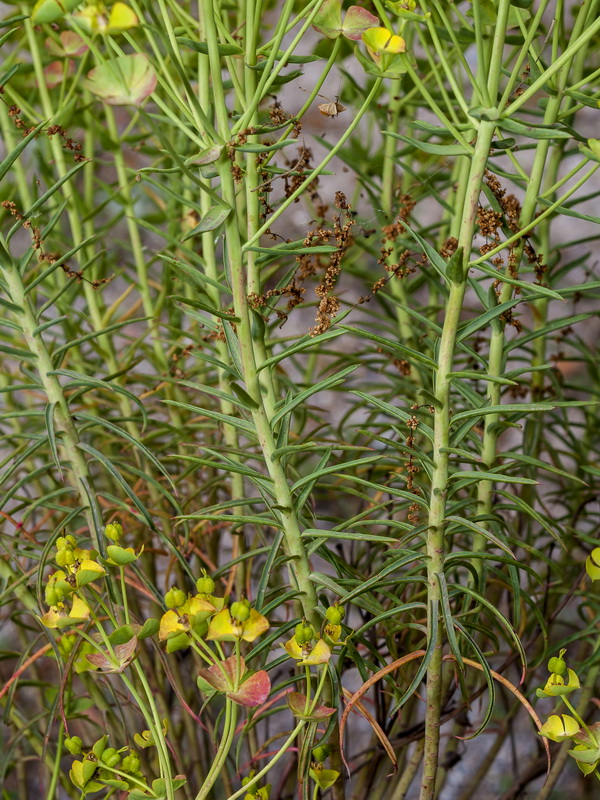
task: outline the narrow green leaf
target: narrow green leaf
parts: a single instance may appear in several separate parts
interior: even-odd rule
[[[223,320],[223,327],[230,355],[233,363],[240,377],[244,375],[244,371],[239,342],[230,322]]]
[[[457,413],[452,418],[451,422],[454,423],[460,420],[494,414],[502,415],[512,413],[525,414],[538,411],[545,412],[553,410],[556,406],[555,404],[543,402],[537,403],[509,404],[500,405],[485,406],[475,409],[471,409]]]
[[[31,141],[35,139],[46,124],[46,121],[42,121],[29,132],[25,137],[21,139],[15,147],[0,163],[0,181],[6,176],[13,164],[19,157]]]
[[[448,373],[447,377],[454,378],[480,380],[495,383],[502,385],[510,385],[517,386],[518,382],[511,380],[507,378],[493,375],[489,375],[483,372],[469,371],[457,371]]]
[[[82,442],[78,444],[79,449],[91,456],[97,461],[102,464],[118,485],[122,488],[133,504],[136,507],[151,529],[155,530],[156,527],[150,514],[143,503],[139,499],[117,469],[107,457],[89,444]]]
[[[435,370],[438,368],[436,362],[424,354],[402,345],[395,341],[391,341],[385,338],[366,330],[347,325],[338,326],[343,330],[354,334],[360,338],[369,340],[375,342],[385,349],[401,355],[406,359],[415,361]]]
[[[438,144],[410,137],[391,131],[380,131],[383,135],[392,137],[400,140],[425,153],[450,157],[464,155],[469,155],[472,151],[460,144]]]
[[[57,443],[54,424],[54,416],[56,408],[56,403],[47,403],[45,413],[46,428],[52,455],[61,481],[64,480],[61,463],[58,451]]]
[[[449,474],[449,480],[453,480],[457,479],[478,482],[486,480],[497,482],[530,485],[539,485],[539,481],[522,477],[509,475],[488,471],[457,471]]]
[[[241,322],[239,318],[215,308],[208,305],[194,298],[190,298],[179,295],[170,295],[169,299],[197,308],[222,319],[237,323]]]
[[[230,425],[240,430],[249,435],[256,435],[253,424],[245,420],[208,409],[172,400],[163,400],[164,404],[172,405],[192,412],[198,415],[214,419],[226,425]]]
[[[298,146],[298,139],[286,139],[284,140],[278,141],[271,144],[249,143],[237,146],[236,150],[243,152],[262,154],[276,151],[290,145]]]
[[[149,461],[166,477],[174,492],[177,493],[175,486],[168,472],[152,452],[137,439],[125,429],[121,428],[109,420],[104,417],[90,414],[81,411],[76,413],[77,419],[83,419],[89,422],[93,425],[100,425],[113,433],[117,436],[126,440],[142,453],[145,458]]]
[[[314,337],[306,336],[280,353],[269,358],[257,366],[257,372],[268,367],[274,366],[281,361],[299,352],[315,347],[324,342],[342,335],[344,331],[340,329],[333,329]]]
[[[499,272],[498,270],[483,263],[475,264],[471,262],[468,268],[478,270],[500,282],[515,286],[532,295],[537,295],[563,301],[561,294],[546,287],[537,284],[533,284],[510,277],[504,272]]]
[[[317,393],[331,388],[344,382],[345,378],[357,369],[360,365],[356,364],[348,367],[333,375],[328,377],[316,384],[297,394],[275,413],[271,420],[273,427],[284,416],[292,411],[299,405],[305,402],[308,398]]]
[[[185,47],[187,47],[201,54],[208,55],[209,51],[208,46],[208,42],[202,41],[197,41],[184,37],[177,37],[177,42]],[[217,46],[219,55],[224,56],[238,56],[244,54],[244,49],[238,46],[230,44],[218,43]]]
[[[208,210],[203,216],[200,222],[188,233],[180,240],[184,242],[201,234],[217,230],[226,221],[232,210],[231,208],[224,208],[219,206],[215,206]]]

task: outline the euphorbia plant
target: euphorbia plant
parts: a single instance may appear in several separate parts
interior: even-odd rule
[[[598,140],[590,137],[597,119],[599,1],[585,0],[571,7],[549,0],[442,3],[438,0],[228,0],[80,3],[40,0],[11,8],[3,23],[0,122],[6,152],[0,163],[1,394],[3,547],[0,594],[11,637],[2,660],[7,790],[75,798],[90,794],[218,800],[292,798],[444,799],[457,783],[456,800],[530,790],[547,799],[569,762],[568,781],[596,780],[599,744],[590,701],[598,674],[596,581],[600,575],[595,509],[600,473],[595,404],[600,393],[594,343],[599,283],[596,276]],[[533,721],[516,763],[501,787],[492,775],[497,756],[525,712]],[[551,739],[559,746],[545,785],[536,744]],[[447,780],[465,747],[479,767],[452,784]]]

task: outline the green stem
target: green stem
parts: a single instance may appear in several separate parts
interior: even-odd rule
[[[280,461],[272,457],[276,447],[272,428],[265,409],[264,400],[256,368],[252,329],[238,222],[232,213],[226,223],[226,247],[233,297],[235,314],[240,320],[237,327],[241,364],[246,388],[255,404],[252,416],[259,442],[269,475],[273,481],[278,514],[284,530],[287,550],[291,557],[290,568],[294,582],[301,592],[300,600],[303,614],[316,628],[320,627],[320,618],[316,611],[317,603],[316,591],[310,577],[311,572],[287,479]],[[207,34],[218,128],[221,135],[227,135],[228,115],[219,68],[220,60],[217,45],[213,14],[209,8],[204,8],[204,22]],[[218,165],[224,199],[232,209],[236,209],[236,192],[228,158],[223,156]]]
[[[33,356],[40,383],[53,410],[52,422],[64,451],[69,467],[67,471],[71,484],[79,496],[94,546],[106,558],[105,543],[101,528],[101,515],[92,486],[92,482],[87,463],[79,446],[79,437],[72,418],[68,404],[57,376],[53,374],[54,364],[43,339],[37,329],[38,325],[30,299],[26,294],[22,279],[8,251],[0,244],[0,264],[11,301],[15,305],[14,313],[17,318],[28,348]]]
[[[230,751],[235,731],[237,716],[237,704],[226,698],[225,720],[222,737],[211,767],[206,777],[202,786],[196,796],[195,800],[204,800],[210,793],[214,785],[220,774],[224,769],[225,763]]]
[[[306,723],[305,721],[300,721],[278,751],[263,769],[258,772],[246,785],[228,797],[227,800],[236,800],[257,785],[261,780],[278,762],[286,753]]]
[[[465,293],[467,271],[483,179],[495,124],[483,121],[481,125],[471,162],[466,194],[461,216],[461,225],[458,242],[463,251],[463,281],[451,283],[438,355],[435,383],[435,395],[439,405],[435,408],[433,458],[435,468],[432,475],[428,534],[426,547],[428,588],[428,627],[430,637],[436,636],[437,641],[427,673],[427,694],[425,724],[425,748],[420,800],[433,800],[437,773],[442,692],[442,651],[441,630],[432,630],[441,598],[441,592],[438,575],[444,570],[444,525],[449,466],[450,393],[451,380],[448,376],[453,368],[455,342]]]

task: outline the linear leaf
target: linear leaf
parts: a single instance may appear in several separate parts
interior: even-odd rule
[[[232,426],[240,430],[249,435],[257,436],[253,424],[245,420],[208,409],[172,400],[163,400],[164,404],[175,406],[192,412],[199,415],[214,419],[224,424]]]
[[[283,407],[276,411],[271,420],[273,427],[284,416],[292,411],[310,397],[319,392],[324,391],[342,383],[346,377],[356,370],[360,365],[356,364],[348,367],[333,375],[328,377],[298,394],[286,403]]]
[[[502,405],[486,406],[476,409],[471,409],[457,413],[452,418],[452,423],[465,419],[493,414],[503,414],[514,413],[525,414],[538,411],[551,411],[557,406],[551,403],[539,402],[541,403],[517,404],[508,404]]]
[[[346,332],[352,333],[362,339],[367,339],[375,342],[382,347],[395,353],[398,353],[407,359],[411,359],[432,369],[437,370],[437,363],[423,354],[410,348],[404,346],[395,341],[391,341],[367,330],[357,328],[353,326],[343,325],[338,326]]]

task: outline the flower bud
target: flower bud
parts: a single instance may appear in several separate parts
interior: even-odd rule
[[[231,617],[239,622],[245,622],[249,619],[251,608],[248,600],[240,600],[231,604],[230,611]]]
[[[123,535],[123,528],[121,524],[117,523],[111,523],[106,526],[104,532],[107,538],[117,543]]]
[[[196,588],[198,593],[211,595],[215,589],[215,582],[207,574],[204,569],[202,576],[196,582]]]
[[[295,638],[298,645],[302,646],[311,642],[315,636],[315,631],[312,625],[305,620],[301,621],[303,622],[297,624],[295,630]]]
[[[165,603],[168,609],[172,609],[177,608],[185,604],[187,598],[185,593],[180,589],[174,586],[165,594]]]
[[[65,738],[64,744],[67,751],[73,755],[78,755],[82,753],[82,739],[78,736],[74,736]]]
[[[325,614],[326,618],[331,624],[335,625],[339,625],[344,618],[345,614],[345,607],[336,603],[332,606],[328,607]]]

